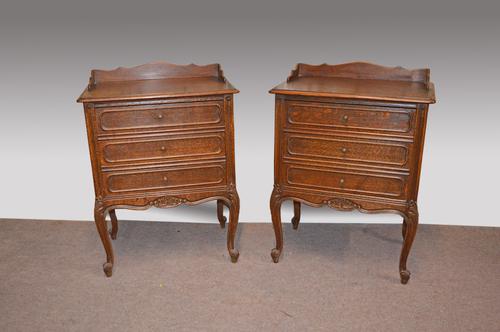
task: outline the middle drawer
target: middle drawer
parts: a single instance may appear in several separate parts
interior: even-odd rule
[[[413,145],[411,142],[399,141],[391,141],[379,139],[368,139],[354,138],[339,136],[329,136],[323,135],[319,136],[291,133],[284,133],[285,148],[283,154],[284,158],[307,160],[316,160],[328,162],[363,164],[367,165],[403,169],[408,169]]]
[[[188,160],[202,160],[221,157],[225,157],[225,137],[224,132],[212,132],[206,133],[168,135],[99,140],[97,145],[101,156],[101,166],[112,166],[124,164],[151,164],[161,162]]]

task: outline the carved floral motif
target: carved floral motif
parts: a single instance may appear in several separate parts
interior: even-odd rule
[[[335,198],[328,200],[322,203],[328,205],[328,207],[344,211],[349,211],[357,209],[359,210],[362,207],[358,204],[353,202],[353,201],[343,198]]]
[[[150,206],[154,206],[160,208],[164,208],[175,207],[183,204],[187,202],[187,199],[183,198],[176,197],[170,196],[164,196],[151,201],[148,203]]]
[[[275,189],[273,190],[276,194],[280,195],[282,194],[282,190],[280,185],[279,184],[275,184],[273,188]]]
[[[419,214],[418,213],[418,209],[417,205],[415,201],[410,201],[408,204],[408,216],[412,219],[418,219]]]
[[[271,195],[271,199],[276,202],[279,200],[282,194],[282,190],[279,184],[274,184],[273,190]]]

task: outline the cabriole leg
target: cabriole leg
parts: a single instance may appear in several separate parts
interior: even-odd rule
[[[114,261],[114,257],[112,245],[108,231],[106,222],[105,217],[105,210],[101,203],[96,202],[94,212],[95,223],[102,242],[106,253],[106,262],[103,266],[103,270],[107,277],[112,277],[112,272]]]
[[[236,263],[239,257],[239,251],[235,247],[234,243],[237,229],[239,214],[240,203],[238,194],[235,189],[230,193],[229,219],[228,231],[227,236],[227,246],[229,254],[233,263]]]
[[[415,237],[418,225],[418,221],[419,217],[417,204],[413,201],[411,201],[408,206],[404,238],[404,241],[400,257],[399,269],[400,273],[401,283],[406,285],[409,280],[410,276],[410,272],[407,268],[407,259]]]
[[[220,225],[221,228],[225,228],[225,225],[227,220],[223,213],[224,202],[221,200],[217,200],[217,214]]]
[[[271,256],[274,262],[274,263],[278,263],[283,247],[283,236],[281,220],[281,208],[282,200],[280,192],[279,187],[275,186],[270,199],[270,206],[273,225],[276,241],[276,246],[271,252]]]
[[[111,221],[112,229],[110,233],[112,239],[114,240],[117,238],[118,226],[118,221],[116,215],[115,209],[113,209],[109,211],[109,213]]]
[[[293,229],[297,230],[299,225],[301,214],[301,203],[298,201],[293,201],[294,209],[294,216],[291,221],[292,223]]]
[[[405,217],[403,218],[402,229],[402,235],[404,241],[404,239],[406,234],[407,222],[407,218]]]

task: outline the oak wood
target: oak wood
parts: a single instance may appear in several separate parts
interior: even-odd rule
[[[192,65],[177,65],[161,62],[129,68],[119,68],[111,71],[93,70],[89,84],[78,100],[84,104],[84,108],[96,199],[94,211],[96,226],[106,253],[106,263],[102,266],[107,277],[111,277],[115,261],[111,239],[117,239],[118,226],[115,209],[147,209],[151,207],[168,208],[183,205],[194,205],[213,200],[217,200],[217,215],[221,228],[225,226],[226,218],[223,214],[222,204],[229,207],[229,223],[227,235],[227,248],[232,262],[236,262],[239,256],[235,241],[239,212],[239,198],[236,189],[234,155],[233,94],[238,92],[225,78],[219,64],[203,66]],[[112,230],[108,232],[106,214],[110,215]]]
[[[218,100],[195,100],[188,102],[185,98],[175,102],[163,103],[162,104],[116,105],[97,107],[96,112],[98,124],[98,131],[99,135],[116,134],[134,132],[140,131],[142,133],[149,131],[153,132],[173,130],[181,128],[185,129],[189,128],[198,129],[201,127],[216,127],[223,128],[225,122],[225,118],[223,110],[224,101],[219,98]]]
[[[92,70],[88,85],[79,98],[77,102],[91,102],[121,100],[142,100],[147,99],[217,95],[233,94],[239,92],[225,79],[219,64],[214,64],[205,66],[189,65],[177,65],[164,62],[157,62],[129,68],[121,67],[110,71],[102,70]]]
[[[212,77],[224,82],[225,78],[219,64],[199,65],[194,64],[184,65],[179,65],[166,62],[154,62],[129,68],[121,67],[111,70],[101,70],[95,69],[91,71],[90,84],[95,85],[106,82],[126,81],[133,80],[158,80],[172,78],[193,78]]]
[[[220,200],[217,200],[217,214],[218,218],[221,228],[225,228],[225,226],[227,219],[224,215],[223,212],[224,201]]]
[[[303,64],[298,64],[286,81],[273,88],[270,92],[279,94],[349,98],[423,103],[435,103],[434,85],[429,81],[430,69],[422,69],[410,70],[399,67],[390,68],[363,62],[355,62],[340,65],[329,65],[325,64],[316,66]]]
[[[326,206],[343,211],[357,210],[368,213],[391,212],[403,216],[403,245],[400,256],[399,269],[401,283],[406,284],[410,276],[406,263],[416,232],[418,221],[417,197],[426,127],[428,104],[435,102],[434,87],[429,80],[429,69],[410,70],[399,67],[392,68],[358,62],[333,66],[298,64],[286,81],[269,92],[276,94],[275,119],[275,148],[274,187],[270,201],[271,214],[276,238],[276,245],[271,254],[273,261],[278,262],[283,249],[283,235],[280,210],[282,202],[287,199],[294,201],[294,214],[292,225],[296,230],[300,220],[300,203],[315,207]]]
[[[114,210],[110,210],[109,213],[112,225],[112,229],[110,233],[111,237],[111,239],[115,240],[117,238],[118,226],[118,222],[115,210],[113,209]]]
[[[417,82],[373,80],[361,80],[345,78],[321,77],[300,77],[290,82],[285,82],[277,86],[269,92],[279,94],[310,96],[336,97],[345,98],[358,98],[362,99],[422,103],[435,103],[434,85],[430,84],[429,90],[425,84]]]
[[[298,201],[293,201],[294,211],[294,215],[291,221],[294,229],[298,229],[299,223],[300,223],[301,207],[301,203]]]
[[[420,82],[425,84],[429,84],[430,74],[430,69],[408,69],[401,67],[388,67],[366,62],[352,62],[343,64],[331,65],[327,64],[315,65],[300,63],[293,69],[286,81],[291,81],[301,77],[327,77],[348,78],[362,80],[374,79],[381,80],[399,81]]]
[[[240,92],[227,82],[222,82],[216,78],[206,77],[200,78],[185,78],[154,80],[142,80],[128,81],[106,82],[96,85],[94,89],[84,91],[78,101],[81,102],[92,102],[122,100],[134,100],[179,97],[201,96],[234,94]]]
[[[297,160],[311,159],[337,161],[356,163],[371,163],[394,168],[404,169],[408,168],[409,158],[409,153],[413,148],[413,144],[409,142],[398,142],[383,140],[365,139],[361,139],[349,137],[329,136],[325,135],[321,136],[317,136],[313,134],[291,133],[285,133],[286,158]]]
[[[374,106],[362,105],[350,105],[338,103],[330,103],[310,101],[308,102],[298,100],[287,102],[287,126],[291,128],[298,126],[302,127],[309,126],[319,129],[327,130],[334,129],[342,129],[348,131],[362,130],[365,131],[377,131],[383,133],[406,135],[412,135],[413,122],[413,114],[406,109],[401,107]]]

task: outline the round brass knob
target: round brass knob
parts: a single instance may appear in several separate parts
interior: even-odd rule
[[[342,118],[343,122],[347,122],[348,118],[348,115],[344,115]]]
[[[347,148],[343,147],[341,149],[342,153],[346,153],[347,152]]]
[[[163,119],[163,114],[158,114],[158,119]]]
[[[340,180],[340,184],[344,184],[345,181],[342,177]]]
[[[161,146],[160,150],[163,151],[167,150],[166,149],[165,146]]]
[[[164,176],[163,179],[163,181],[167,181],[167,176]]]

